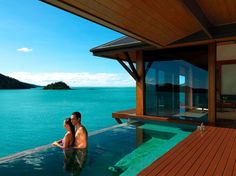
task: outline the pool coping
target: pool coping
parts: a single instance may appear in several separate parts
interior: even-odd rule
[[[4,157],[0,157],[0,164],[8,162],[15,159],[29,155],[35,153],[54,147],[52,144],[47,144],[45,145],[31,149],[26,150],[12,154],[8,155]],[[88,135],[88,137],[94,136],[101,133],[114,129],[120,127],[129,125],[130,123],[126,122],[128,123],[124,123],[120,124],[105,128],[89,132]]]

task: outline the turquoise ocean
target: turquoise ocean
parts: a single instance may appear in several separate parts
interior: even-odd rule
[[[63,120],[71,115],[72,112],[76,111],[80,111],[82,115],[82,122],[86,127],[89,132],[111,126],[116,125],[116,121],[112,117],[112,112],[114,112],[122,110],[135,108],[135,88],[131,87],[127,88],[107,88],[95,87],[91,88],[87,87],[74,88],[71,90],[42,90],[42,88],[29,89],[25,90],[0,90],[0,117],[1,121],[0,134],[0,144],[1,148],[0,153],[0,157],[6,156],[12,154],[25,150],[48,144],[63,137],[65,130],[63,127]]]

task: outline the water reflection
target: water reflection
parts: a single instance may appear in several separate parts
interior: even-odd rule
[[[186,58],[182,60],[180,59],[175,60],[175,59],[164,60],[148,61],[145,62],[146,66],[145,85],[145,109],[146,115],[165,117],[177,119],[184,119],[198,121],[207,121],[208,111],[208,73],[207,60],[200,58],[201,60],[194,62]]]
[[[69,172],[73,174],[79,174],[84,165],[86,161],[87,157],[87,149],[70,149],[68,150],[64,150],[64,167],[65,171]]]
[[[0,162],[0,176],[13,176],[17,175],[30,176],[46,176],[44,175],[55,176],[75,175],[86,176],[113,176],[122,174],[127,175],[135,175],[140,172],[143,168],[147,166],[161,156],[171,148],[197,128],[193,126],[170,124],[160,122],[151,124],[143,122],[137,122],[136,125],[114,127],[107,130],[100,131],[99,133],[95,132],[94,135],[89,137],[89,148],[86,150],[67,150],[65,151],[58,148],[49,148],[45,150],[30,153],[29,155],[16,158],[9,157],[11,158],[3,163]]]

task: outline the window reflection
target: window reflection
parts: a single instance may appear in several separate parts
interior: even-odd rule
[[[145,103],[145,114],[149,115],[167,117],[175,118],[180,119],[186,119],[200,121],[207,121],[208,103],[208,77],[207,60],[193,63],[185,59],[179,60],[175,59],[157,60],[153,61],[145,61]]]

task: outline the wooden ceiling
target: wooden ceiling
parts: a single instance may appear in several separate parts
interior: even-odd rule
[[[214,38],[209,29],[221,25],[236,23],[236,0],[41,0],[77,15],[85,18],[134,38],[156,46],[160,48],[165,47],[177,41],[200,31],[203,31],[209,40]]]
[[[220,25],[235,23],[236,23],[236,1],[234,0],[196,0],[203,12],[207,17],[211,23],[217,26]]]

